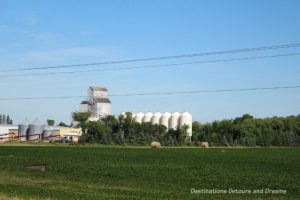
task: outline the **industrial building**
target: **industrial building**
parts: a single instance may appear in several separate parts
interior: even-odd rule
[[[111,102],[109,98],[108,97],[108,91],[105,87],[101,87],[92,86],[88,88],[87,95],[87,99],[81,102],[80,107],[80,112],[90,112],[91,114],[90,121],[96,121],[100,118],[111,114]]]
[[[0,142],[4,142],[9,140],[28,141],[35,141],[44,140],[48,141],[50,140],[54,141],[59,140],[77,142],[82,133],[81,129],[79,128],[74,128],[58,126],[45,126],[45,124],[40,123],[37,119],[31,123],[27,120],[24,121],[18,125],[0,125]]]
[[[190,113],[186,112],[183,113],[175,112],[172,114],[168,112],[163,113],[163,114],[158,112],[154,113],[148,112],[145,114],[141,112],[140,112],[136,114],[132,112],[132,116],[135,121],[139,123],[143,123],[150,122],[153,124],[159,124],[163,125],[167,127],[167,129],[177,129],[177,127],[183,127],[181,126],[186,125],[188,126],[187,133],[187,137],[191,138],[192,134],[192,116]],[[120,114],[124,116],[127,114],[124,112]]]

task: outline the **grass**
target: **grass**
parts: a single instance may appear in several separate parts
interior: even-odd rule
[[[89,146],[84,147],[70,146],[1,146],[0,151],[0,199],[78,199],[300,199],[300,148],[275,148],[229,149],[223,148],[211,149],[189,148],[165,148],[157,149],[124,147],[120,148]],[[191,194],[191,188],[199,189],[246,189],[251,190],[268,188],[286,190],[288,194]],[[47,165],[46,172],[30,171],[27,167],[34,165]]]

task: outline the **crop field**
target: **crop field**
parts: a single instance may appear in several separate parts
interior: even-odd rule
[[[1,146],[0,151],[0,199],[81,199],[300,199],[300,148],[245,148],[235,149],[217,148],[213,149],[191,148],[164,148],[158,149],[125,147],[119,148],[110,147],[44,146]],[[209,194],[200,190],[225,190],[231,193],[223,194]],[[43,166],[45,170],[39,170],[28,168],[36,165]],[[253,191],[259,191],[263,193],[254,194]],[[190,192],[194,189],[199,193]],[[276,191],[280,194],[270,194]],[[246,189],[252,193],[245,193]],[[285,189],[286,193],[282,193]]]

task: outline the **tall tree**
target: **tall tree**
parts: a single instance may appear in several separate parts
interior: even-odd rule
[[[48,126],[53,126],[55,124],[55,120],[49,119],[47,119],[47,122]]]
[[[85,133],[86,133],[87,123],[88,120],[91,115],[91,113],[89,112],[73,112],[72,115],[73,120],[79,123],[77,126],[82,128],[82,132]]]

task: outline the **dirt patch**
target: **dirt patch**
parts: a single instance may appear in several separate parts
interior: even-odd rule
[[[10,154],[8,155],[0,155],[0,158],[9,157],[14,157],[14,155]],[[1,200],[1,199],[0,198],[0,200]]]
[[[44,172],[46,171],[47,165],[35,165],[31,166],[27,166],[26,169],[33,171],[37,171]]]

